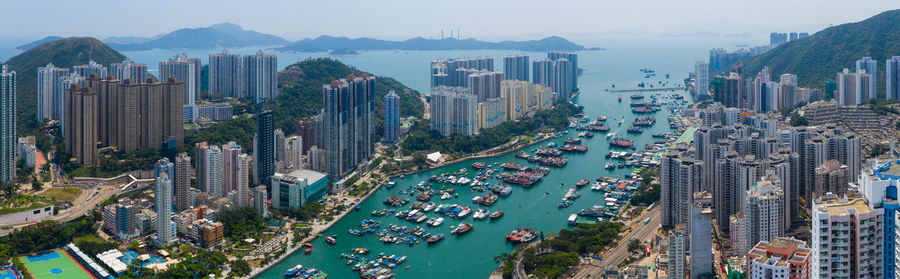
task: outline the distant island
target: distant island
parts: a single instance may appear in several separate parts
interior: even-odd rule
[[[55,41],[61,39],[62,39],[62,37],[56,36],[49,36],[38,40],[16,47],[15,50],[24,51],[32,48],[46,42]]]
[[[197,28],[185,28],[176,30],[170,33],[149,38],[131,37],[111,37],[106,40],[107,44],[117,50],[123,51],[132,50],[169,49],[210,48],[235,47],[263,46],[284,45],[289,44],[289,41],[277,36],[244,29],[240,25],[229,23],[219,23],[207,27]]]
[[[354,56],[360,54],[356,51],[351,49],[339,48],[341,49],[335,49],[329,52],[329,55],[336,56]]]
[[[323,35],[314,39],[308,38],[274,50],[289,52],[323,52],[338,49],[371,50],[461,50],[484,49],[496,49],[530,51],[545,51],[556,50],[571,51],[594,50],[604,50],[601,48],[587,48],[557,36],[547,37],[539,40],[487,42],[472,38],[466,39],[449,38],[445,39],[429,39],[418,37],[402,41],[391,41],[368,38],[352,38],[327,36]]]

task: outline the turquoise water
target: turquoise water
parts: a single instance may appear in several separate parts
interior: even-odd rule
[[[568,215],[601,202],[603,196],[601,192],[591,192],[588,186],[578,190],[583,195],[569,208],[557,209],[557,204],[568,189],[581,179],[608,176],[623,178],[629,169],[607,170],[603,168],[608,147],[604,134],[598,134],[593,138],[583,140],[590,149],[586,154],[567,154],[568,166],[554,169],[539,183],[528,189],[514,185],[512,194],[499,200],[491,207],[478,206],[471,202],[471,198],[485,193],[474,193],[466,186],[456,186],[459,198],[442,201],[434,199],[434,203],[458,203],[475,208],[501,209],[506,215],[496,221],[465,219],[475,225],[473,230],[461,236],[449,235],[434,245],[423,243],[413,246],[402,244],[382,244],[374,234],[355,236],[349,234],[348,229],[356,229],[360,220],[374,218],[382,221],[384,225],[393,224],[415,227],[414,223],[391,216],[375,218],[369,213],[384,208],[383,200],[433,175],[451,172],[466,168],[476,161],[501,164],[512,161],[525,165],[531,165],[509,154],[495,158],[470,160],[398,179],[395,189],[381,189],[360,205],[361,211],[351,213],[323,235],[337,235],[337,245],[328,245],[321,238],[313,242],[313,252],[309,254],[296,253],[258,278],[282,278],[285,270],[298,264],[323,270],[329,274],[329,278],[355,278],[359,276],[338,256],[356,247],[365,247],[371,250],[370,259],[379,253],[406,255],[410,260],[393,271],[401,278],[486,278],[497,265],[492,257],[514,250],[514,246],[505,240],[504,236],[516,227],[529,225],[543,232],[556,232],[565,227]],[[657,76],[652,81],[664,80],[665,73],[671,74],[670,83],[680,83],[693,68],[693,62],[706,56],[705,48],[695,48],[685,45],[676,45],[663,48],[640,47],[579,53],[579,66],[586,70],[579,81],[582,92],[576,102],[585,106],[585,114],[593,118],[601,114],[610,117],[609,123],[618,135],[625,135],[625,130],[636,116],[631,113],[628,105],[630,93],[613,94],[602,91],[615,84],[618,89],[635,88],[637,83],[648,81],[638,69],[650,67],[656,70]],[[478,56],[491,56],[499,58],[515,51],[470,51],[424,52],[380,51],[366,52],[359,56],[337,58],[367,71],[394,77],[413,88],[421,91],[428,87],[427,67],[430,60],[439,57]],[[670,112],[663,110],[655,114],[659,122],[639,136],[629,135],[639,147],[652,142],[651,134],[670,131],[665,120]],[[449,233],[451,225],[456,225],[460,222],[445,217],[446,221],[436,229],[423,225],[429,232]],[[532,60],[545,57],[545,53],[530,53]],[[624,117],[626,124],[617,127],[614,120]],[[566,137],[551,140],[560,144]],[[615,101],[618,96],[624,97],[622,103]],[[526,151],[534,150],[538,147],[529,147]],[[434,212],[428,217],[439,217]],[[499,59],[495,66],[502,65]]]

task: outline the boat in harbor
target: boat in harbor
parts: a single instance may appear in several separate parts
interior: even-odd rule
[[[651,105],[646,105],[646,106],[638,108],[633,108],[632,111],[634,113],[641,114],[650,113],[654,113],[660,110],[659,108],[656,108]]]
[[[577,225],[577,219],[578,215],[576,214],[572,214],[568,217],[567,222],[567,224],[572,225]]]
[[[652,135],[653,138],[668,138],[668,134],[664,133],[657,133]]]
[[[614,165],[610,163],[606,163],[605,166],[605,168],[609,170],[614,169],[615,169],[615,166]]]
[[[440,226],[444,221],[444,219],[443,217],[440,217],[436,218],[427,222],[426,224],[431,226],[434,227]]]
[[[567,144],[562,147],[558,149],[564,152],[585,152],[589,149],[587,148],[589,147],[582,145]]]
[[[508,240],[517,243],[522,243],[529,242],[535,238],[537,234],[535,233],[534,229],[528,228],[516,228],[511,232],[504,237]]]
[[[482,209],[478,209],[473,215],[473,218],[477,220],[483,219],[486,218],[489,213],[487,210]]]
[[[611,138],[615,136],[615,132],[610,132],[612,133],[608,133],[606,136],[606,139],[609,140]]]
[[[288,269],[285,273],[285,277],[291,277],[295,276],[302,271],[304,271],[306,270],[303,266],[298,264],[298,265]]]
[[[617,138],[614,138],[609,142],[610,146],[617,147],[621,147],[634,149],[635,148],[634,141],[628,139],[616,137]]]
[[[476,162],[471,165],[472,168],[478,170],[485,168],[485,163],[481,162]]]
[[[632,122],[632,125],[636,127],[648,127],[654,125],[656,121],[655,117],[649,116],[644,116],[636,119]]]
[[[569,144],[581,144],[582,140],[579,138],[567,138],[564,143]],[[539,149],[538,151],[540,151]],[[540,155],[539,153],[538,155]]]
[[[573,200],[578,198],[581,196],[580,193],[577,192],[575,188],[570,188],[567,192],[564,197],[564,199],[569,200]]]
[[[633,96],[632,94],[630,98],[633,100],[637,100],[644,99],[644,96],[643,95],[635,94]]]
[[[606,121],[607,119],[607,117],[605,116],[598,116],[597,119],[597,121]]]
[[[574,202],[568,199],[563,198],[558,204],[558,208],[567,208],[573,204],[574,204]]]
[[[639,134],[644,132],[644,129],[639,127],[629,127],[627,130],[628,133]]]
[[[444,234],[438,233],[434,233],[426,240],[429,244],[438,242],[444,238]]]
[[[622,100],[621,96],[619,97],[618,98],[618,102],[620,102],[621,104]]]
[[[332,235],[333,236],[328,236],[324,238],[325,242],[329,244],[334,245],[336,244],[336,236]]]
[[[465,233],[473,229],[473,225],[466,223],[461,223],[452,230],[451,233],[454,234],[460,235]]]
[[[590,183],[590,180],[588,179],[584,179],[579,181],[575,184],[578,188],[585,186]]]
[[[502,217],[505,214],[502,211],[498,210],[489,215],[489,218],[492,220]]]

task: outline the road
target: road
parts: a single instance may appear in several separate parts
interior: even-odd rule
[[[599,278],[598,276],[603,274],[606,269],[618,269],[618,265],[631,255],[627,248],[628,244],[632,238],[641,241],[651,241],[655,236],[660,223],[660,210],[658,206],[644,213],[639,217],[633,218],[631,223],[625,226],[632,229],[621,235],[616,246],[599,255],[604,260],[593,264],[583,264],[578,270],[572,278],[585,278],[590,277]],[[645,225],[642,221],[648,217],[652,220]]]
[[[86,189],[82,188],[83,193],[79,197],[74,203],[72,207],[55,215],[42,220],[54,220],[63,223],[73,220],[84,215],[91,210],[98,204],[119,193],[121,191],[117,186],[113,185],[111,186],[99,186]],[[20,227],[35,221],[27,221],[29,222],[11,223],[3,224],[4,227],[9,227],[9,229],[0,230],[0,237],[11,233],[14,229],[14,227]]]

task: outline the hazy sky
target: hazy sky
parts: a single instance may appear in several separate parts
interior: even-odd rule
[[[861,20],[887,10],[900,8],[898,0],[877,0],[860,3],[844,0],[758,0],[754,1],[704,0],[661,1],[657,0],[597,0],[589,1],[543,0],[498,1],[490,0],[379,0],[305,1],[270,0],[220,0],[216,1],[170,0],[137,1],[127,0],[87,0],[83,1],[7,0],[1,6],[4,11],[0,17],[0,38],[38,38],[50,35],[107,37],[112,36],[151,36],[186,27],[202,27],[221,22],[237,23],[248,29],[274,34],[292,40],[325,34],[354,37],[365,36],[390,39],[402,39],[417,36],[438,38],[442,28],[449,37],[449,29],[460,29],[463,36],[490,40],[539,38],[550,35],[589,38],[631,35],[652,36],[663,34],[682,34],[707,31],[723,34],[751,34],[757,36],[773,31],[817,31],[829,26]]]

